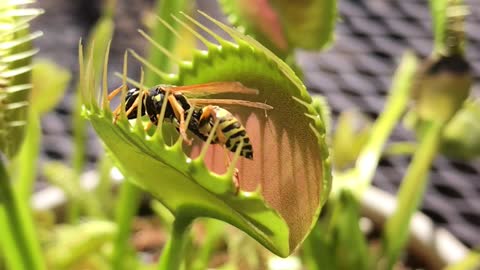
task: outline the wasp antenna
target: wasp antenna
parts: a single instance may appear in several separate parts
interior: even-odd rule
[[[183,12],[180,12],[180,15],[181,14],[191,22],[207,33],[220,43],[223,39],[222,37],[215,33],[207,27]]]
[[[166,81],[170,81],[171,79],[169,78],[171,78],[169,74],[157,68],[149,62],[149,61],[138,54],[133,50],[132,49],[128,49],[129,53],[136,59],[145,66],[157,75],[163,80]]]
[[[184,39],[183,38],[172,26],[160,17],[158,16],[156,16],[156,19],[160,22],[168,29],[180,40]]]
[[[152,38],[142,30],[139,29],[138,32],[149,42],[155,47],[159,50],[169,58],[173,61],[177,63],[177,64],[181,64],[181,60],[173,54],[167,49],[158,43]]]
[[[101,99],[102,109],[106,109],[109,108],[108,95],[108,66],[111,43],[111,39],[107,45],[107,47],[105,53],[103,70],[102,87],[102,92]]]
[[[205,46],[210,47],[214,46],[214,44],[209,41],[204,37],[196,31],[186,23],[175,16],[173,15],[171,15],[173,19],[183,26],[186,29],[190,32],[202,42]],[[216,48],[216,45],[215,46]]]
[[[210,131],[209,135],[207,139],[203,145],[201,152],[199,156],[202,160],[204,160],[207,153],[208,148],[212,141],[217,129],[220,122],[219,118],[218,120],[217,118],[213,126],[213,127]]]

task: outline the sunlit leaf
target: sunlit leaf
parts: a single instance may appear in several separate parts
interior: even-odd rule
[[[71,74],[68,70],[64,69],[53,63],[46,60],[42,60],[34,63],[32,73],[32,83],[33,85],[31,99],[31,103],[35,110],[37,112],[41,114],[45,113],[53,109],[54,107],[63,96],[70,80]],[[48,80],[44,79],[51,76]],[[56,74],[53,76],[50,74]]]

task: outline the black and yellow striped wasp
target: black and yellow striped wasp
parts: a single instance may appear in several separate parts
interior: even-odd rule
[[[138,106],[142,101],[141,115],[147,115],[150,121],[146,129],[158,124],[159,119],[164,100],[167,99],[164,118],[175,124],[184,141],[190,144],[191,140],[187,137],[186,130],[190,131],[205,142],[211,132],[215,132],[212,143],[221,145],[232,152],[236,152],[239,145],[243,142],[242,148],[239,155],[249,159],[253,159],[253,149],[248,135],[244,127],[236,117],[229,111],[217,105],[236,105],[267,110],[274,108],[264,103],[252,102],[243,100],[227,99],[210,99],[186,98],[188,94],[199,95],[226,93],[253,94],[258,94],[257,90],[246,87],[238,82],[213,82],[209,83],[184,86],[164,85],[158,85],[148,90],[144,90],[143,95],[138,88],[133,88],[127,91],[125,99],[125,105],[126,115],[128,119],[133,119],[137,117]],[[110,93],[108,97],[109,100],[113,99],[121,90],[123,85]],[[120,114],[121,106],[118,106],[113,112],[116,121]],[[193,114],[187,126],[186,120],[189,113]],[[218,121],[218,125],[215,131],[213,131],[216,121]]]

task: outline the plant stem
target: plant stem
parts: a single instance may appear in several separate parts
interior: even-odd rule
[[[408,168],[401,185],[398,194],[398,202],[397,207],[393,215],[387,220],[383,236],[384,245],[389,267],[391,268],[398,259],[400,252],[403,248],[408,238],[409,225],[411,218],[417,209],[421,199],[423,196],[428,179],[428,173],[432,163],[439,149],[441,142],[441,137],[444,124],[439,122],[433,122],[428,123],[425,133],[415,154],[411,163]]]
[[[416,60],[413,55],[407,54],[403,57],[401,65],[396,73],[390,94],[385,105],[385,109],[373,125],[371,131],[371,136],[359,155],[354,169],[344,174],[339,174],[334,177],[343,179],[336,181],[337,185],[333,185],[336,191],[343,188],[351,189],[354,194],[359,198],[370,185],[379,162],[383,148],[393,129],[398,122],[405,110],[408,102],[411,85],[416,68]]]
[[[85,161],[85,150],[87,137],[86,130],[86,120],[82,117],[81,113],[83,104],[81,92],[76,90],[75,97],[75,104],[73,116],[73,139],[74,143],[73,156],[72,160],[74,173],[74,181],[79,184],[80,180],[80,176],[83,170],[84,165]],[[69,222],[75,224],[78,220],[80,213],[80,206],[77,200],[69,201],[69,205],[67,214]]]
[[[114,249],[112,259],[112,269],[118,270],[123,269],[126,254],[129,247],[129,241],[132,221],[137,212],[138,208],[139,200],[141,193],[138,188],[125,179],[121,186],[120,195],[116,208],[115,219],[118,227],[117,234],[114,240]]]
[[[402,156],[400,155],[408,156],[414,154],[417,148],[417,144],[414,142],[410,142],[406,141],[408,142],[399,142],[393,143],[387,146],[387,147],[383,153],[386,156]]]
[[[164,249],[160,259],[158,269],[161,270],[179,270],[181,266],[185,251],[185,248],[189,238],[189,231],[191,226],[192,219],[188,218],[181,218],[177,217],[174,222],[172,231],[171,236]]]
[[[208,268],[208,264],[212,255],[220,242],[224,236],[225,231],[226,227],[224,223],[220,221],[210,219],[204,221],[205,229],[205,239],[201,247],[198,251],[194,260],[191,268],[195,270],[202,270]]]
[[[34,112],[30,112],[25,138],[21,149],[16,160],[19,171],[18,178],[19,180],[17,185],[15,185],[15,189],[21,201],[28,205],[30,201],[30,197],[37,170],[37,163],[40,149],[41,131],[39,118]]]
[[[25,228],[27,220],[25,220],[26,214],[21,212],[19,208],[18,201],[12,187],[7,173],[2,161],[0,160],[0,228],[2,228],[2,234],[1,240],[3,245],[10,245],[8,246],[3,246],[3,250],[7,259],[14,259],[7,264],[21,268],[12,268],[15,269],[22,269],[31,270],[44,269],[34,251],[35,247],[32,246],[32,242],[28,238],[32,234]]]
[[[39,116],[33,111],[29,112],[28,124],[26,127],[26,135],[22,146],[15,160],[15,166],[14,166],[19,173],[15,178],[17,183],[13,187],[15,194],[16,202],[21,219],[23,228],[22,229],[29,248],[35,264],[41,267],[46,266],[42,252],[36,229],[34,218],[30,204],[33,186],[36,178],[37,168],[37,162],[40,149],[41,132]]]

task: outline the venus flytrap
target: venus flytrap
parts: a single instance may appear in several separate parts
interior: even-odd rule
[[[141,121],[137,120],[131,123],[125,118],[125,103],[121,104],[120,116],[115,124],[112,123],[113,116],[108,104],[105,90],[102,95],[103,102],[97,100],[98,93],[95,89],[90,59],[86,65],[81,63],[82,88],[84,97],[84,113],[106,145],[123,174],[133,182],[149,192],[172,212],[175,217],[172,237],[161,259],[161,269],[178,269],[181,261],[186,232],[196,217],[208,217],[223,220],[241,229],[277,255],[284,256],[291,254],[307,235],[316,219],[330,189],[330,165],[328,159],[328,150],[325,144],[323,123],[303,85],[290,68],[272,53],[250,37],[245,36],[202,13],[209,20],[232,38],[233,42],[224,39],[185,14],[177,22],[197,36],[206,45],[207,51],[195,51],[191,62],[177,61],[179,73],[173,75],[154,68],[148,61],[137,54],[131,54],[163,80],[155,83],[167,83],[177,85],[191,85],[208,82],[237,81],[250,88],[258,89],[258,95],[244,95],[240,94],[214,95],[215,98],[226,98],[243,99],[255,102],[265,102],[275,108],[266,112],[242,107],[231,109],[246,127],[253,144],[255,160],[251,161],[239,157],[239,152],[234,153],[231,164],[226,168],[221,147],[195,141],[192,146],[184,146],[182,139],[165,131],[172,126],[160,120],[153,134],[146,132]],[[193,23],[213,38],[218,43],[211,43],[186,23]],[[239,191],[232,183],[236,167],[240,182]],[[127,80],[139,86],[133,79]],[[121,100],[125,97],[125,88]]]
[[[335,24],[337,19],[337,0],[315,0],[299,1],[277,0],[221,0],[222,8],[228,15],[228,20],[247,34],[251,35],[274,52],[280,57],[284,59],[290,56],[296,48],[312,50],[317,50],[324,49],[333,41]]]
[[[0,242],[7,266],[12,269],[44,269],[45,267],[36,235],[28,203],[29,196],[14,189],[13,180],[4,163],[4,156],[11,161],[17,158],[20,149],[24,140],[29,112],[29,95],[32,87],[31,80],[31,57],[38,51],[32,47],[31,41],[40,36],[40,32],[29,33],[29,22],[43,11],[38,9],[31,9],[23,6],[33,1],[19,1],[9,0],[0,2],[0,156],[0,229],[3,233]],[[20,185],[27,186],[31,177],[25,174],[19,179]]]

